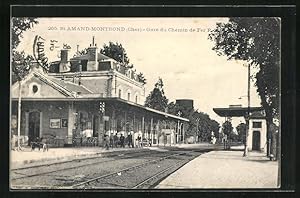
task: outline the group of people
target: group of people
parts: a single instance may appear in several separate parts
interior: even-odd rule
[[[135,139],[136,145],[134,145],[133,137],[131,133],[130,132],[126,138],[121,132],[120,137],[116,133],[115,135],[111,134],[110,136],[106,134],[104,136],[104,143],[105,147],[107,150],[111,147],[112,148],[116,148],[120,147],[121,148],[125,148],[126,143],[127,144],[129,148],[139,147],[143,147],[143,144],[142,139],[140,135],[139,134],[136,140]],[[149,146],[151,146],[151,143],[149,143]]]
[[[128,147],[134,147],[134,145],[132,140],[132,136],[130,133],[125,139],[125,137],[122,133],[119,138],[116,132],[116,134],[115,135],[111,134],[110,136],[106,134],[104,136],[104,144],[106,149],[113,148],[119,148],[117,147],[125,148],[125,144],[127,141]]]

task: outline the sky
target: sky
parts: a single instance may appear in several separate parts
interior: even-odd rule
[[[58,48],[67,43],[71,48],[70,54],[75,54],[78,45],[80,50],[88,47],[92,42],[92,37],[95,36],[95,42],[99,48],[110,41],[121,43],[125,49],[130,61],[138,72],[143,72],[147,80],[146,89],[146,97],[150,92],[160,76],[163,80],[165,93],[170,102],[179,99],[194,99],[194,108],[206,113],[221,124],[224,122],[224,118],[220,117],[212,111],[214,107],[227,107],[233,104],[241,104],[247,107],[247,68],[242,61],[229,60],[224,56],[219,56],[212,49],[214,43],[208,39],[209,31],[215,28],[217,22],[226,22],[228,18],[38,18],[39,23],[31,29],[24,32],[17,50],[23,50],[28,54],[33,54],[32,46],[36,35],[43,37],[50,46],[50,40],[56,40]],[[260,106],[260,100],[253,81],[251,83],[251,106]],[[53,51],[48,50],[46,53],[50,61],[54,61],[59,60],[58,56],[60,47]],[[233,119],[234,126],[245,120],[242,119]]]

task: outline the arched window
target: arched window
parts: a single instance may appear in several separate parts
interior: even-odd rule
[[[128,101],[130,101],[130,96],[131,98],[130,93],[131,92],[128,92],[127,97]]]
[[[135,103],[138,103],[138,96],[136,94],[135,99]]]

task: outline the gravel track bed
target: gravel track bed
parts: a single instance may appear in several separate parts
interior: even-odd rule
[[[95,157],[84,159],[78,159],[66,162],[60,163],[55,163],[47,165],[39,166],[35,167],[35,166],[23,169],[19,169],[13,170],[11,172],[11,179],[14,180],[19,179],[24,177],[26,178],[37,175],[44,174],[55,172],[63,171],[67,169],[77,168],[80,166],[87,166],[95,164],[99,164],[107,162],[121,160],[125,158],[132,158],[142,156],[149,154],[150,154],[151,151],[142,151],[144,152],[123,153],[117,154],[119,155],[114,155],[109,158],[107,157]]]
[[[51,166],[53,166],[63,164],[71,163],[82,160],[91,160],[100,158],[115,157],[122,155],[135,154],[150,152],[153,152],[153,150],[133,150],[129,151],[127,150],[121,151],[123,150],[119,151],[116,151],[104,153],[97,153],[89,155],[77,156],[70,156],[65,158],[67,159],[59,159],[55,161],[51,160],[47,161],[39,161],[28,164],[25,164],[19,167],[14,167],[9,170],[14,171],[18,171],[23,170],[36,169],[40,167]]]
[[[80,188],[89,189],[114,188],[132,188],[138,184],[153,176],[157,174],[158,175],[140,187],[138,188],[148,188],[155,184],[155,183],[176,170],[190,160],[199,155],[199,153],[195,154],[185,153],[183,155],[179,155],[173,156],[169,158],[147,164],[141,167],[139,167],[115,174],[105,178],[101,179],[96,182],[93,182],[88,185]],[[161,174],[157,173],[159,173],[172,166],[174,166],[169,170]]]
[[[70,186],[75,184],[81,182],[103,175],[118,171],[127,167],[133,166],[147,161],[166,156],[170,155],[170,153],[153,151],[150,153],[144,153],[139,156],[133,155],[129,155],[121,159],[117,159],[113,161],[107,161],[104,163],[88,165],[65,170],[59,171],[58,172],[59,168],[65,168],[70,165],[69,163],[56,165],[55,168],[58,170],[55,172],[46,174],[32,177],[28,177],[15,180],[11,181],[12,186],[16,185],[17,186],[27,185],[36,186],[49,186],[49,188],[56,188]],[[93,160],[99,160],[103,163],[103,159],[106,160],[112,158],[98,158]],[[86,161],[82,161],[78,163],[82,163],[86,163]],[[75,166],[79,166],[78,165],[77,161]],[[33,170],[36,171],[36,169]]]

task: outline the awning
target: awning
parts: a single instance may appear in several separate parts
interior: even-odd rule
[[[230,107],[228,108],[213,108],[213,111],[218,115],[222,117],[242,117],[246,116],[248,111],[248,107]],[[263,107],[250,107],[250,111],[249,113],[257,112],[258,111],[262,111],[264,110]]]
[[[94,96],[96,97],[91,97],[71,98],[72,97],[64,98],[22,98],[22,101],[31,101],[35,102],[42,101],[42,102],[49,101],[68,101],[72,102],[81,101],[87,102],[90,101],[94,101],[113,102],[118,102],[132,106],[150,112],[161,115],[162,116],[171,118],[187,122],[189,122],[189,119],[178,116],[164,112],[147,107],[144,106],[133,102],[129,101],[116,97],[100,97],[97,95]],[[19,99],[17,98],[12,98],[12,101],[16,101]]]

